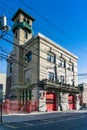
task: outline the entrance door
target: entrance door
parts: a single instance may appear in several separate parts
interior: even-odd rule
[[[69,110],[73,110],[76,109],[76,100],[75,96],[71,95],[68,96],[69,106]]]
[[[49,111],[56,111],[57,109],[57,108],[56,105],[57,107],[56,102],[56,94],[51,92],[47,92],[46,95],[46,110]]]

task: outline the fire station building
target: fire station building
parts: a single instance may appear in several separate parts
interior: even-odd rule
[[[19,10],[13,15],[12,20],[14,23],[12,27],[12,29],[14,36],[14,41],[13,50],[11,54],[8,58],[8,62],[7,81],[7,95],[15,97],[15,101],[16,100],[20,101],[21,104],[25,106],[30,104],[31,106],[31,111],[37,111],[35,110],[42,111],[50,111],[63,110],[67,110],[78,109],[79,107],[79,102],[78,95],[79,91],[78,86],[78,82],[77,71],[78,67],[77,65],[78,57],[73,54],[50,39],[42,34],[39,33],[35,36],[33,36],[33,32],[32,25],[34,20],[35,19],[21,9],[17,9]]]

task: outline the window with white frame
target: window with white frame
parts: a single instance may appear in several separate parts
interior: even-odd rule
[[[60,82],[64,83],[65,81],[65,77],[62,75],[60,75]]]
[[[54,81],[54,73],[50,72],[49,71],[48,78],[49,80]]]
[[[59,59],[58,63],[58,67],[62,67],[65,68],[65,59]]]
[[[74,70],[74,66],[71,62],[69,65],[68,63],[68,70],[73,71]]]
[[[55,54],[51,53],[48,53],[47,56],[47,60],[50,62],[55,63]]]

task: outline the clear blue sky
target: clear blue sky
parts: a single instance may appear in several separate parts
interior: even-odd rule
[[[7,2],[2,0],[0,0],[0,16],[3,12],[8,18],[8,23],[11,27],[12,25],[11,18],[15,12],[18,8],[21,8],[31,15],[31,16],[35,18],[35,21],[33,26],[34,32],[34,34],[40,32],[48,37],[60,45],[73,53],[79,57],[78,64],[78,73],[87,73],[87,0],[22,0],[25,4],[22,3],[21,0],[7,0]],[[2,40],[0,40],[0,47],[1,47],[7,51],[11,51],[12,47],[12,45]],[[4,64],[6,63],[2,60],[0,63],[0,71],[5,71],[6,68]],[[55,27],[51,25],[44,19],[42,17],[46,18],[47,20],[56,25]],[[10,36],[6,35],[5,34],[5,38],[12,40],[12,39]],[[60,32],[58,29],[58,28],[62,30],[65,33]],[[86,75],[86,77],[82,77],[86,79],[87,77]],[[11,32],[12,31],[8,32],[11,33]],[[27,7],[26,5],[27,3]],[[38,14],[39,12],[39,16]],[[32,8],[29,8],[30,7]],[[38,27],[39,26],[41,27]],[[48,32],[50,33],[47,33]]]

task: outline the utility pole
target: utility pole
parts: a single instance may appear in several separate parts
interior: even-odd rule
[[[2,106],[3,94],[2,92],[3,88],[3,84],[0,84],[0,123],[2,123]]]
[[[5,15],[1,15],[0,18],[0,39],[4,37],[3,36],[10,30],[10,28],[7,24],[7,17]],[[3,91],[2,93],[3,88],[3,84],[0,84],[0,123],[2,123],[2,104],[3,102],[2,103],[3,99]]]

